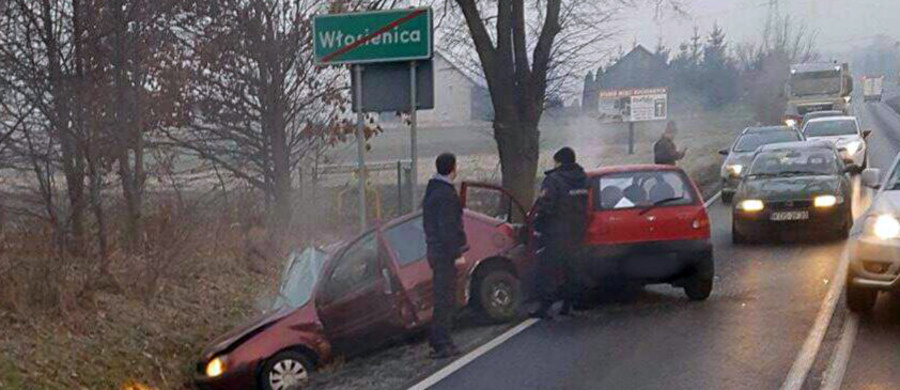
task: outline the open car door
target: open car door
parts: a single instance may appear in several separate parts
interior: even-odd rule
[[[500,223],[507,223],[516,230],[515,235],[522,243],[530,244],[532,235],[532,220],[534,213],[534,208],[528,210],[510,193],[502,187],[491,184],[472,182],[463,182],[461,188],[461,200],[463,207],[495,219]]]

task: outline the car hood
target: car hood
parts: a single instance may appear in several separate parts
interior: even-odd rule
[[[732,152],[727,157],[724,164],[725,166],[739,164],[747,167],[751,161],[754,154],[754,152]]]
[[[742,182],[739,192],[742,198],[752,198],[771,201],[778,201],[808,199],[815,195],[828,194],[836,194],[840,185],[840,177],[829,175],[822,175],[818,176],[796,176],[772,178],[765,178],[749,179]]]
[[[835,145],[839,146],[847,143],[853,141],[862,141],[861,137],[854,135],[843,135],[841,136],[815,136],[806,138],[809,140],[818,140],[827,141]]]
[[[221,336],[213,340],[203,351],[201,356],[203,361],[207,361],[217,355],[229,352],[248,339],[261,332],[288,316],[298,309],[294,309],[287,307],[282,308],[264,313],[235,328]]]

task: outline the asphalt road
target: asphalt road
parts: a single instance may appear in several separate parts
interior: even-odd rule
[[[732,246],[730,232],[731,220],[729,207],[716,202],[709,210],[712,218],[717,274],[714,292],[707,302],[690,303],[678,289],[662,286],[648,287],[631,301],[605,305],[570,319],[539,322],[436,384],[435,389],[778,389],[785,379],[813,324],[841,257],[844,243],[809,240],[800,233],[777,244],[754,246]],[[900,378],[900,298],[882,300],[874,316],[863,320],[845,381],[845,388],[896,388]],[[870,165],[886,169],[900,148],[900,117],[886,106],[878,104],[860,105],[856,108],[863,127],[874,130],[870,143]],[[861,190],[857,184],[854,202],[857,216],[868,204],[869,190]],[[842,303],[837,310],[845,311]]]

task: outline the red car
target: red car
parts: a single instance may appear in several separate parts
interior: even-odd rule
[[[301,254],[294,254],[283,277],[275,310],[217,339],[203,351],[196,368],[195,382],[202,389],[286,389],[305,381],[317,365],[327,362],[335,352],[349,353],[373,347],[421,328],[430,321],[432,313],[432,272],[425,258],[426,249],[421,212],[400,218],[326,250],[309,249]],[[466,263],[458,265],[457,298],[459,307],[472,304],[491,320],[504,321],[515,317],[521,297],[519,275],[523,275],[529,258],[515,228],[506,222],[467,209],[463,216],[470,249],[465,253]]]

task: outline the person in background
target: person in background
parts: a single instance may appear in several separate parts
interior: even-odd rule
[[[575,263],[581,255],[582,241],[586,230],[588,188],[586,175],[582,167],[576,162],[575,152],[569,147],[564,147],[553,156],[555,168],[546,172],[540,195],[536,202],[535,230],[538,237],[538,266],[535,281],[540,306],[529,315],[538,318],[550,318],[549,310],[555,301],[561,298],[564,302],[559,315],[569,315],[577,292],[575,269]],[[565,279],[561,287],[555,288],[555,277],[560,269],[564,271]]]
[[[677,127],[674,121],[669,121],[661,137],[654,145],[654,160],[655,164],[672,165],[676,165],[676,161],[683,159],[687,150],[685,149],[678,151],[674,142],[674,139],[678,132]]]
[[[459,354],[450,335],[455,309],[455,285],[457,273],[456,264],[467,249],[467,241],[462,220],[463,210],[459,196],[453,183],[457,175],[456,157],[450,153],[444,153],[436,158],[436,175],[428,182],[423,202],[423,225],[426,237],[427,259],[433,271],[433,317],[430,330],[429,341],[433,350],[432,357],[436,359],[448,358]]]

